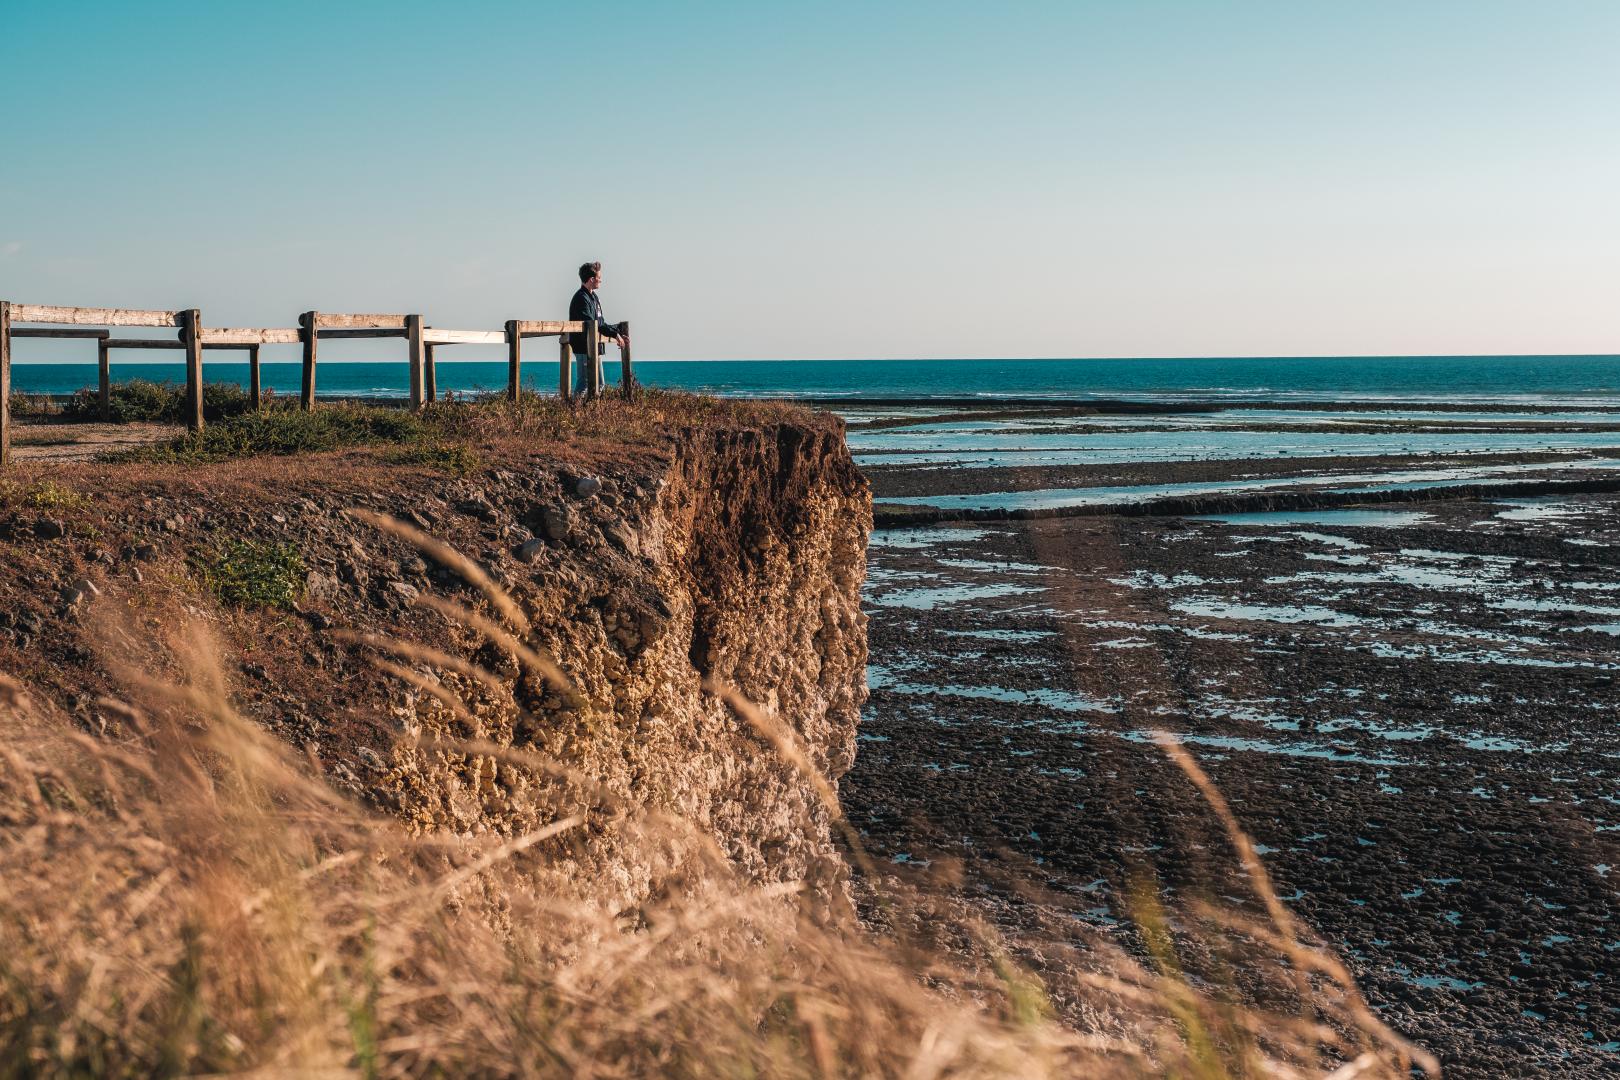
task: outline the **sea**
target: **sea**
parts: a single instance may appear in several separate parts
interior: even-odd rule
[[[816,360],[637,361],[636,376],[643,385],[739,396],[911,399],[1102,399],[1153,402],[1447,402],[1529,406],[1620,407],[1620,355],[1432,356],[1213,358]],[[325,361],[318,369],[317,396],[405,397],[408,392],[408,369],[404,361]],[[24,393],[67,394],[96,383],[95,364],[19,361],[13,365],[13,390]],[[472,394],[504,389],[507,375],[505,360],[455,360],[441,356],[435,366],[439,391]],[[183,381],[183,364],[176,362],[115,362],[110,366],[113,380]],[[264,362],[262,384],[275,394],[297,394],[302,371],[298,362]],[[538,360],[524,364],[523,385],[542,393],[556,390],[557,362]],[[245,361],[204,362],[205,381],[246,384],[249,370]],[[604,364],[609,384],[619,381],[618,362]]]

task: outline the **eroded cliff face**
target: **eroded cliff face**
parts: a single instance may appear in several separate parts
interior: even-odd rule
[[[477,464],[462,475],[385,446],[323,455],[243,459],[189,467],[97,463],[12,472],[0,500],[0,670],[19,677],[93,735],[131,737],[119,707],[143,678],[224,687],[233,709],[292,745],[335,786],[437,836],[497,833],[516,838],[570,817],[584,820],[534,853],[552,891],[627,911],[690,875],[736,871],[755,883],[808,880],[821,900],[837,903],[843,870],[813,785],[704,684],[728,685],[794,731],[817,772],[835,783],[851,765],[858,712],[865,696],[865,626],[859,603],[871,501],[835,418],[792,408],[678,398],[562,415],[552,433],[492,432],[472,446]],[[572,682],[571,693],[547,682],[477,628],[428,605],[437,598],[502,622],[488,598],[408,543],[352,515],[358,509],[407,521],[474,560],[519,604],[530,626],[522,639],[553,658]],[[290,608],[231,599],[219,581],[268,554],[271,570],[297,565],[296,601]],[[218,644],[218,673],[202,673],[186,643],[198,622]]]
[[[729,685],[795,733],[816,769],[835,784],[853,763],[856,727],[865,694],[866,634],[859,596],[871,517],[868,487],[852,463],[836,420],[810,424],[680,431],[666,454],[632,465],[509,470],[446,496],[446,505],[479,518],[486,534],[501,536],[514,557],[502,581],[533,624],[530,642],[552,656],[575,685],[575,696],[549,684],[507,652],[446,620],[439,648],[475,659],[498,674],[499,688],[453,673],[440,676],[469,706],[466,715],[429,692],[407,690],[395,709],[403,731],[379,785],[405,819],[423,830],[523,833],[582,810],[588,821],[572,832],[555,888],[621,911],[654,898],[676,877],[705,872],[717,848],[731,867],[755,883],[807,881],[819,903],[840,904],[844,868],[830,837],[830,819],[810,783],[705,685]],[[533,753],[547,763],[467,750],[469,738]]]

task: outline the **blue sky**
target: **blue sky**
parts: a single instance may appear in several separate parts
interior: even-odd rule
[[[779,4],[100,4],[9,1],[0,85],[7,116],[0,154],[0,296],[25,302],[199,308],[212,325],[289,325],[302,309],[421,311],[437,326],[497,327],[507,318],[561,317],[580,260],[605,262],[607,315],[635,321],[639,356],[653,358],[1218,355],[1620,351],[1620,4],[1609,2],[1243,2]]]

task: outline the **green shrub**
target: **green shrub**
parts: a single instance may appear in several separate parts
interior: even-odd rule
[[[39,417],[49,415],[54,411],[48,399],[42,395],[34,395],[13,391],[9,397],[10,414],[14,418],[21,419]]]
[[[420,419],[405,411],[372,406],[336,405],[305,412],[290,407],[234,416],[206,426],[200,433],[186,435],[162,445],[134,450],[117,456],[122,459],[185,463],[214,461],[251,456],[282,455],[333,450],[352,446],[393,443],[408,444],[424,440],[429,432]]]
[[[108,419],[118,423],[139,422],[184,423],[186,419],[186,391],[184,386],[170,382],[160,383],[137,379],[110,385]],[[250,409],[250,397],[240,386],[228,383],[205,383],[203,389],[204,416],[206,421],[217,421],[248,413]],[[94,388],[83,388],[73,394],[62,408],[63,415],[71,420],[92,421],[101,419],[99,392]]]
[[[229,541],[220,549],[198,555],[196,562],[205,583],[222,603],[235,607],[260,608],[292,608],[302,595],[306,572],[304,560],[291,544],[247,541]]]
[[[156,421],[179,422],[183,406],[184,390],[172,384],[161,384],[143,380],[134,380],[129,382],[112,384],[109,394],[109,419],[119,422]],[[98,390],[91,388],[82,388],[74,393],[63,407],[63,415],[71,419],[89,421],[101,419]]]

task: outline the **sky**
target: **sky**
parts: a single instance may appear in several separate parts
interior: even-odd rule
[[[301,310],[420,312],[437,327],[499,328],[507,318],[564,318],[580,261],[603,261],[605,314],[632,322],[638,359],[1620,353],[1620,4],[1609,0],[1180,0],[930,3],[88,3],[3,0],[0,76],[0,296],[23,303],[201,309],[205,325],[292,326]]]

